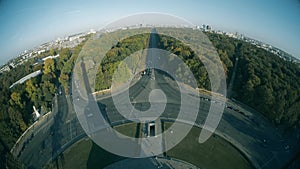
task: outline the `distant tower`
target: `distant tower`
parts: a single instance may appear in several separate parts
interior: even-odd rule
[[[35,106],[33,106],[34,113],[37,119],[38,118],[40,117],[40,113],[36,110]]]
[[[210,31],[211,29],[212,31],[212,27],[210,25],[206,25],[206,30]]]

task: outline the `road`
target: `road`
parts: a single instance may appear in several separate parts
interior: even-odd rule
[[[36,169],[41,168],[48,162],[56,157],[65,147],[68,143],[84,134],[84,133],[76,117],[75,113],[72,109],[72,107],[69,96],[63,93],[57,96],[57,101],[54,101],[54,105],[53,112],[45,118],[41,119],[39,123],[33,127],[31,132],[33,136],[25,143],[22,149],[17,156],[18,160],[22,162],[29,168]]]
[[[122,168],[139,169],[143,166],[143,168],[150,169],[155,169],[159,168],[164,169],[188,169],[186,168],[193,169],[199,169],[199,168],[193,165],[183,161],[176,159],[156,158],[145,158],[137,159],[134,158],[130,159],[126,159],[112,164],[104,168],[107,169],[118,169]]]
[[[296,137],[292,136],[284,136],[267,120],[258,113],[254,113],[243,106],[229,100],[227,101],[223,116],[216,131],[217,134],[229,141],[244,153],[257,168],[280,168],[286,164],[299,149],[298,141]],[[49,117],[33,129],[34,136],[31,138],[18,156],[18,159],[30,168],[40,168],[48,162],[53,159],[69,145],[80,138],[84,134],[74,112],[71,98],[63,93],[62,95],[58,95],[56,109],[58,110],[54,112]],[[181,99],[178,85],[166,74],[160,71],[152,69],[149,75],[142,76],[138,82],[133,85],[128,89],[131,103],[137,110],[144,111],[150,109],[149,96],[150,92],[154,89],[159,89],[163,91],[167,99],[166,107],[160,117],[164,120],[172,120],[176,119],[180,109]],[[103,98],[99,97],[97,103],[101,110],[106,120],[107,125],[117,125],[128,121],[116,109],[115,104],[122,104],[122,102],[118,103],[113,103],[112,97],[107,97]],[[211,100],[210,96],[200,93],[200,105],[196,123],[200,127],[204,124],[209,108],[211,104],[219,104],[217,101]],[[146,61],[153,65],[160,60],[150,53]],[[96,126],[100,122],[94,121],[88,124],[90,128],[94,128],[95,131],[108,126]],[[155,31],[150,36],[149,47],[155,47]],[[91,111],[86,110],[84,114],[85,118],[93,120],[90,115]],[[186,112],[183,120],[189,120],[189,111]],[[153,107],[162,103],[158,101],[152,104]],[[94,99],[93,95],[88,94],[88,99]],[[128,97],[120,93],[118,97]],[[85,66],[81,64],[83,72]],[[196,105],[190,104],[190,108]],[[92,93],[87,88],[88,93]],[[81,102],[81,100],[73,100],[76,101]]]
[[[276,127],[267,120],[260,114],[251,111],[247,108],[229,100],[226,104],[222,119],[216,131],[216,133],[233,144],[246,155],[256,168],[280,168],[286,164],[294,155],[299,149],[298,141],[296,137],[292,135],[286,136],[281,134],[276,128]],[[142,77],[139,83],[137,83],[130,88],[129,92],[132,103],[136,109],[143,111],[147,110],[150,106],[148,99],[150,91],[154,89],[161,89],[166,94],[168,102],[165,110],[161,115],[161,119],[176,119],[180,108],[180,95],[179,89],[172,80],[172,79],[161,72],[156,70],[151,70],[155,77],[155,81],[151,75]],[[103,99],[99,98],[99,102],[106,107],[106,113],[107,117],[111,123],[126,120],[118,111],[113,104],[123,104],[121,103],[113,103],[112,99],[110,98]],[[201,100],[198,117],[197,116],[196,125],[201,127],[204,123],[209,109],[210,104],[219,104],[204,93],[199,95]],[[151,57],[151,63],[154,63],[158,58]],[[120,97],[127,97],[124,95],[120,94]],[[189,116],[188,111],[185,115]]]

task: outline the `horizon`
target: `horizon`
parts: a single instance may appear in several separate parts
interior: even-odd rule
[[[146,6],[150,3],[135,1],[130,1],[127,3],[116,1],[108,3],[104,3],[93,1],[87,2],[79,0],[75,1],[71,4],[66,1],[41,2],[33,0],[29,2],[21,2],[2,0],[0,4],[0,22],[4,23],[0,33],[1,38],[0,43],[0,66],[15,58],[25,50],[29,50],[42,44],[64,37],[83,32],[89,31],[90,29],[99,30],[108,24],[125,16],[146,12],[165,13],[181,17],[196,25],[208,24],[215,30],[220,30],[233,33],[237,32],[251,38],[273,46],[282,50],[290,54],[300,60],[300,50],[298,47],[300,36],[298,32],[300,28],[299,16],[300,12],[300,2],[296,0],[285,2],[277,1],[267,1],[261,2],[257,0],[253,2],[228,1],[225,3],[221,1],[206,2],[200,1],[190,1],[185,4],[179,1],[153,1],[153,5]],[[160,4],[155,8],[156,4]]]

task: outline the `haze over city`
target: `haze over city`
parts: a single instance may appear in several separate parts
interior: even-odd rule
[[[299,32],[300,0],[226,0],[191,0],[187,1],[171,0],[140,1],[136,0],[87,1],[81,0],[68,1],[64,0],[43,1],[39,0],[0,0],[0,165],[0,169],[59,169],[91,169],[144,168],[148,169],[217,168],[300,169],[300,63]]]
[[[155,0],[150,2],[133,0],[129,1],[85,1],[79,0],[71,1],[40,1],[36,0],[26,1],[16,1],[2,0],[0,3],[0,21],[2,24],[0,31],[0,64],[2,65],[10,59],[15,57],[23,51],[32,48],[41,44],[58,38],[92,29],[97,30],[116,19],[136,13],[149,12],[158,12],[167,13],[182,17],[196,25],[207,24],[211,25],[214,29],[218,29],[233,32],[238,32],[255,39],[275,46],[289,53],[300,59],[300,49],[298,48],[300,36],[299,32],[300,28],[299,15],[300,17],[300,2],[296,0],[285,1],[275,0],[257,1],[236,1],[232,0],[228,1],[202,1],[159,1]]]

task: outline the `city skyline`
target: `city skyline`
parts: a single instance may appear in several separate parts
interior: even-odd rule
[[[109,23],[122,17],[138,13],[147,12],[157,12],[166,13],[184,18],[196,25],[208,24],[213,26],[213,28],[232,32],[238,32],[255,39],[269,44],[279,48],[291,54],[298,59],[300,58],[300,50],[298,46],[300,35],[297,31],[300,30],[300,24],[298,16],[300,16],[300,2],[296,0],[287,1],[282,2],[278,0],[272,1],[267,0],[263,2],[257,1],[225,1],[213,1],[209,2],[199,1],[189,1],[185,3],[178,1],[150,1],[152,3],[136,1],[129,1],[126,3],[122,1],[105,1],[105,3],[97,1],[90,1],[88,2],[80,0],[72,1],[72,5],[67,1],[58,1],[42,2],[33,0],[28,2],[2,0],[0,3],[0,20],[3,26],[0,30],[0,63],[1,65],[19,54],[26,49],[30,49],[43,43],[73,34],[93,29],[97,30]]]

